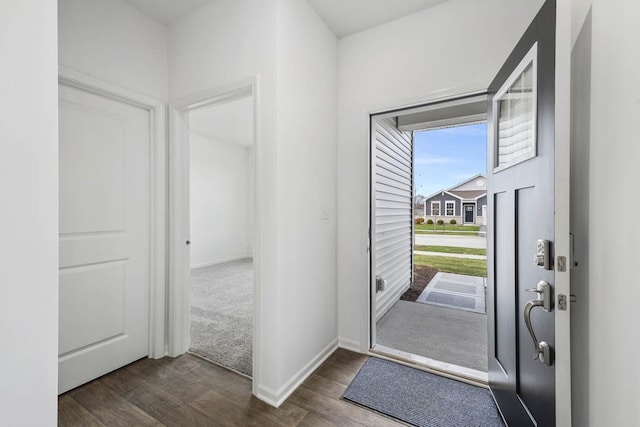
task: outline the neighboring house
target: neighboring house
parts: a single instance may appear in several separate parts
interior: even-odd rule
[[[434,221],[442,220],[448,223],[453,219],[458,224],[481,225],[485,224],[487,202],[486,191],[486,176],[482,174],[478,174],[450,188],[441,190],[425,198],[424,207],[424,213],[425,221],[430,219]]]

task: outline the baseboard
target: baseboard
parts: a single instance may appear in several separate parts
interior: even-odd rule
[[[315,357],[301,369],[288,381],[281,387],[277,391],[263,385],[258,385],[256,397],[272,406],[278,408],[319,366],[338,348],[338,339],[334,339]]]
[[[190,266],[190,269],[193,269],[205,267],[236,261],[244,259],[250,259],[253,257],[248,255],[243,255],[245,256],[239,256],[225,259],[197,264]]]
[[[364,351],[362,351],[360,342],[340,337],[338,340],[338,347],[347,350],[358,353],[362,353]]]

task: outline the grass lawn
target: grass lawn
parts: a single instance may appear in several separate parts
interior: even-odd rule
[[[432,267],[444,272],[482,277],[486,277],[487,269],[486,260],[454,258],[439,256],[434,256],[414,255],[414,263],[417,265],[422,265]]]
[[[456,225],[446,224],[442,225],[432,224],[424,224],[416,224],[416,230],[429,231],[440,231],[438,232],[447,231],[473,231],[477,232],[481,230],[479,225]]]
[[[423,231],[417,230],[416,229],[415,234],[420,235],[457,235],[472,236],[476,236],[479,234],[476,232],[452,231]]]
[[[486,256],[486,249],[472,248],[457,247],[445,246],[427,246],[415,245],[414,250],[420,251],[435,252],[446,253],[459,254],[478,255],[482,255]]]

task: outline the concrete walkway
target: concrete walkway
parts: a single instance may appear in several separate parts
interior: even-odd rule
[[[407,353],[425,357],[439,361],[480,371],[487,372],[487,315],[427,304],[423,304],[400,300],[378,322],[376,332],[377,344]]]
[[[485,260],[488,258],[482,255],[462,254],[446,253],[440,252],[418,251],[414,251],[414,254],[420,255],[435,256],[450,257],[455,258],[472,259]]]
[[[415,234],[415,244],[425,246],[448,246],[474,248],[486,248],[486,238],[482,237],[474,236],[443,235],[425,235]]]

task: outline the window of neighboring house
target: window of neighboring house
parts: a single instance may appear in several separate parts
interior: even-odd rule
[[[432,201],[431,204],[431,214],[432,216],[436,216],[440,215],[440,201]]]
[[[445,204],[445,215],[448,216],[454,216],[455,214],[455,202],[453,201],[446,201]]]

